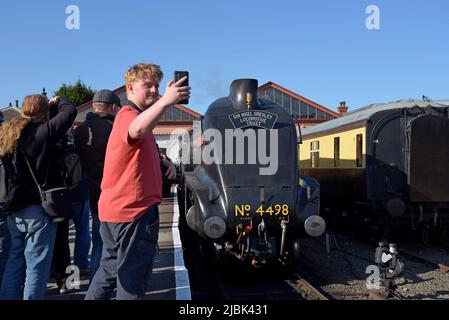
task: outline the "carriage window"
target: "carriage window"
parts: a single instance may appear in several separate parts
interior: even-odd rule
[[[363,145],[362,134],[358,134],[356,137],[356,167],[362,167],[363,165],[362,155],[363,149]]]
[[[334,140],[334,167],[340,167],[340,139],[339,137],[335,137]]]
[[[316,168],[319,167],[319,141],[312,141],[310,144],[310,152],[311,166],[312,168]]]

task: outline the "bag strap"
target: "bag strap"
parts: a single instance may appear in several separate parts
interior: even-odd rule
[[[131,101],[128,101],[128,105],[132,108],[139,112],[139,114],[143,112],[143,110],[139,108],[136,104]]]
[[[36,185],[37,186],[40,193],[40,194],[44,194],[43,190],[38,182],[36,178],[29,162],[27,158],[23,149],[24,148],[20,148],[21,151],[23,155],[28,167],[31,174]]]

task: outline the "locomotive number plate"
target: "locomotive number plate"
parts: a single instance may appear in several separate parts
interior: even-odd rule
[[[241,205],[236,205],[234,210],[235,216],[242,217],[248,217],[251,213],[256,214],[262,216],[289,216],[289,207],[287,204],[261,205],[259,207],[255,208],[248,204]]]

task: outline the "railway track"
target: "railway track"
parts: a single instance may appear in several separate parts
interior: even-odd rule
[[[444,243],[431,243],[431,244],[420,242],[410,239],[403,235],[395,237],[399,239],[389,241],[398,244],[398,252],[402,255],[416,260],[432,266],[444,273],[449,273],[449,245]],[[368,241],[377,247],[377,243],[374,239],[365,237],[355,232],[344,232],[340,231],[337,233],[348,235],[363,241]]]
[[[221,292],[223,299],[227,301],[230,300],[302,300],[302,297],[282,276],[260,270],[255,270],[251,272],[247,270],[243,273],[239,274],[228,274],[224,275],[220,274],[216,276],[216,281]]]
[[[274,268],[269,270],[253,270],[238,276],[233,275],[217,276],[217,282],[224,300],[325,300],[334,299],[329,294],[325,295],[320,288],[313,285],[297,272],[292,272],[277,274]]]
[[[430,265],[438,269],[440,272],[447,273],[449,272],[449,261],[447,249],[445,246],[434,245],[428,246],[427,245],[425,249],[415,248],[405,245],[401,245],[399,248],[399,254],[405,255],[409,257]],[[436,252],[440,254],[426,254],[425,250],[430,251]]]
[[[235,300],[253,301],[260,300],[272,301],[277,300],[365,300],[406,299],[416,297],[432,296],[432,290],[424,288],[426,281],[422,281],[421,274],[434,270],[441,273],[449,271],[449,258],[446,247],[437,248],[448,261],[433,260],[421,255],[414,244],[398,243],[399,259],[411,261],[415,260],[414,264],[405,262],[407,272],[397,280],[398,287],[385,296],[383,291],[377,292],[366,287],[366,280],[369,275],[366,271],[367,266],[374,265],[374,251],[377,245],[374,240],[363,237],[356,237],[337,233],[339,240],[335,239],[330,256],[326,254],[324,243],[319,244],[311,238],[303,251],[304,258],[314,256],[313,263],[305,268],[298,268],[282,273],[273,268],[245,268],[241,266],[234,267],[227,275],[217,273],[211,265],[207,264],[197,270],[196,283],[191,281],[192,287],[199,284],[209,286],[200,292],[200,295],[191,295],[196,299],[209,299],[230,301]],[[197,263],[201,260],[201,254],[190,257]],[[434,284],[435,288],[443,286],[443,282]],[[444,294],[444,290],[434,295]],[[418,291],[423,287],[425,291]],[[410,272],[409,266],[414,271]],[[208,279],[204,276],[208,273]],[[313,246],[307,247],[314,242]]]
[[[295,285],[297,289],[305,300],[328,300],[335,299],[335,297],[331,296],[328,295],[330,294],[323,294],[320,289],[314,286],[308,281],[304,278],[298,273],[295,273],[295,281],[294,285]]]

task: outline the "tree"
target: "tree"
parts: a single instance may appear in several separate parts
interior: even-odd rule
[[[92,88],[87,86],[79,80],[73,85],[68,85],[64,83],[62,85],[59,89],[54,92],[54,96],[64,96],[68,98],[71,103],[75,106],[79,106],[86,102],[91,101],[95,93],[95,92]]]

